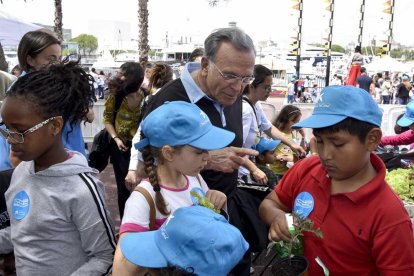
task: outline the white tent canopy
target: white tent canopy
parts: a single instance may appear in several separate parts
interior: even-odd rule
[[[364,65],[364,66],[367,70],[368,71],[377,73],[378,72],[388,71],[391,72],[410,72],[412,67],[407,64],[398,61],[389,56],[385,56],[368,64]]]
[[[36,30],[41,28],[40,26],[30,23],[11,15],[4,12],[0,10],[0,43],[3,45],[18,45],[23,35],[28,32]]]

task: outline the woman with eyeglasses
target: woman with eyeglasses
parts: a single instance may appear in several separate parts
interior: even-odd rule
[[[285,135],[269,121],[264,112],[259,101],[266,101],[270,94],[272,82],[272,71],[263,65],[255,65],[254,70],[254,79],[250,85],[246,86],[243,92],[243,147],[250,148],[258,142],[258,138],[264,133],[268,136],[274,139],[278,139],[290,147],[296,152],[304,152],[304,149],[295,143],[290,139],[285,137]],[[261,185],[266,185],[267,181],[266,175],[261,171],[251,162],[246,158],[245,166],[239,169],[239,177],[247,176],[248,183],[257,183]]]
[[[280,130],[273,126],[266,116],[259,101],[266,101],[270,94],[272,82],[272,71],[263,65],[255,65],[254,69],[253,80],[250,84],[245,87],[243,91],[243,147],[250,148],[258,143],[259,139],[264,133],[271,138],[280,140],[287,145],[292,148],[295,152],[304,153],[304,149],[285,136]],[[255,196],[257,200],[256,205],[251,208],[257,208],[269,191],[268,186],[274,186],[276,183],[268,183],[268,178],[265,173],[256,166],[257,165],[246,156],[244,159],[244,165],[239,168],[238,177],[239,175],[239,188],[242,188]],[[254,245],[258,248],[253,249],[253,252],[263,250],[267,243],[267,232],[266,228],[257,215],[257,221],[255,230],[257,241]]]

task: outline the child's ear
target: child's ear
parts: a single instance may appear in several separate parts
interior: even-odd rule
[[[370,130],[366,137],[365,142],[366,145],[368,150],[372,152],[373,151],[376,149],[381,140],[382,134],[382,132],[380,128],[374,128]]]
[[[264,154],[260,154],[256,157],[259,161],[264,162],[265,157]]]
[[[166,145],[161,148],[161,153],[164,159],[164,160],[169,161],[173,161],[174,150],[171,146],[167,145]]]
[[[53,136],[55,136],[59,134],[62,131],[64,123],[63,118],[60,116],[52,120],[52,132]]]

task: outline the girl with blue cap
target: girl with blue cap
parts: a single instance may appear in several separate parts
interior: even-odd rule
[[[197,204],[197,200],[191,196],[190,192],[195,190],[202,196],[207,197],[216,209],[225,209],[227,199],[224,193],[214,190],[209,190],[207,185],[199,174],[209,159],[208,151],[226,147],[235,138],[235,134],[226,130],[213,126],[205,113],[194,104],[180,101],[166,103],[149,114],[142,122],[141,127],[144,138],[134,146],[143,153],[145,171],[149,178],[143,180],[127,201],[120,229],[120,239],[129,232],[140,232],[158,229],[171,213],[178,208]],[[150,205],[154,202],[156,211],[154,225],[150,225]],[[118,247],[115,262],[120,253]],[[150,194],[149,202],[145,195]]]

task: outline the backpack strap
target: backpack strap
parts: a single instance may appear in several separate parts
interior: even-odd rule
[[[199,184],[200,188],[202,188],[201,179],[200,181],[200,176],[199,173],[196,177],[197,180]]]
[[[155,230],[155,214],[156,216],[154,200],[152,198],[149,192],[144,188],[140,186],[136,186],[135,190],[143,195],[147,201],[150,207],[150,219],[149,226],[150,230]]]
[[[259,119],[257,115],[255,107],[252,102],[251,102],[247,96],[243,96],[242,99],[242,101],[248,103],[251,107],[253,111],[255,119],[256,119],[257,125],[257,136],[261,136],[262,134],[261,125],[259,121]]]

